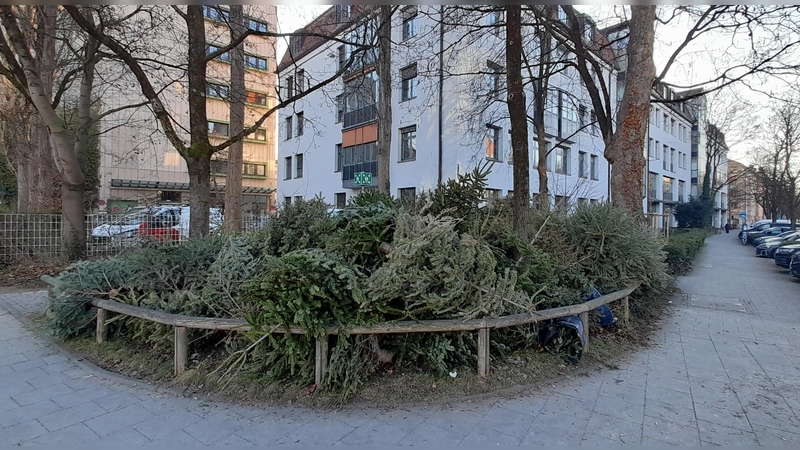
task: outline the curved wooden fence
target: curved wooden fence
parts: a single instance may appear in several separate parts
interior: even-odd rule
[[[629,319],[629,295],[639,286],[632,286],[580,304],[494,318],[463,320],[439,320],[390,322],[364,326],[356,326],[343,328],[329,327],[326,335],[336,335],[342,332],[349,335],[372,335],[406,333],[425,333],[471,331],[478,331],[478,374],[482,377],[487,377],[490,365],[489,348],[489,330],[534,323],[575,315],[579,315],[583,324],[585,338],[584,347],[585,351],[589,341],[588,313],[604,305],[621,300],[623,309],[623,323],[626,327]],[[248,331],[253,328],[242,319],[195,317],[168,313],[130,305],[104,299],[93,299],[89,302],[97,308],[96,333],[97,343],[102,343],[106,337],[106,321],[108,312],[118,313],[174,327],[174,371],[176,375],[184,372],[188,362],[188,346],[187,333],[188,329],[197,329],[227,331]],[[315,381],[319,386],[327,370],[328,356],[328,339],[316,339]],[[298,327],[279,327],[272,328],[271,333],[306,334],[306,330]],[[55,278],[45,275],[40,279],[51,286],[55,286],[57,282]]]

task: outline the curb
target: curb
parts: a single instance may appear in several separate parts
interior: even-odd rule
[[[247,403],[239,403],[210,394],[187,394],[185,390],[170,387],[160,386],[101,368],[87,360],[77,356],[65,348],[53,337],[41,332],[38,326],[34,323],[21,311],[4,300],[0,294],[0,307],[8,312],[38,337],[43,338],[62,354],[81,368],[89,372],[92,376],[158,394],[167,394],[175,397],[192,399],[198,401],[219,403],[225,406],[244,406],[258,408],[265,407]],[[544,380],[525,385],[515,385],[494,391],[466,396],[442,399],[421,403],[398,403],[389,408],[376,406],[368,402],[346,404],[338,408],[322,407],[315,408],[304,406],[290,405],[294,408],[315,411],[336,410],[373,409],[382,411],[401,410],[405,408],[450,405],[458,403],[468,403],[484,400],[498,400],[523,395],[532,394],[543,389],[546,385],[554,386],[558,383],[578,379],[585,376],[590,372],[615,371],[619,369],[605,368],[601,362],[596,362],[590,366],[585,366],[566,376]],[[624,356],[621,363],[639,351]],[[266,407],[279,407],[286,406],[275,404]],[[26,291],[30,292],[41,292],[46,293],[46,291]],[[643,346],[640,351],[648,349]]]

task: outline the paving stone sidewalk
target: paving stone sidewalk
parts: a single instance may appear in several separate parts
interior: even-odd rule
[[[0,442],[4,445],[70,444],[249,445],[360,445],[391,444],[548,445],[555,444],[800,445],[800,334],[800,280],[793,280],[769,260],[756,260],[751,246],[741,246],[733,234],[712,236],[692,273],[678,282],[685,295],[674,300],[675,311],[654,338],[656,345],[633,356],[617,370],[607,370],[587,378],[559,380],[549,389],[516,396],[389,410],[350,410],[326,412],[280,407],[253,408],[181,397],[110,377],[68,358],[56,347],[27,328],[7,310],[29,312],[41,307],[44,292],[0,295]]]

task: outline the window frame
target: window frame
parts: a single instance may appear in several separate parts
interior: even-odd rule
[[[590,179],[594,181],[599,181],[599,159],[598,155],[590,155]]]
[[[305,125],[305,121],[304,112],[300,112],[296,113],[297,118],[296,129],[297,127],[295,136],[298,137],[303,136],[304,132]]]
[[[303,152],[298,154],[294,155],[295,163],[295,179],[302,179],[304,175],[304,156]]]
[[[416,21],[418,14],[417,5],[409,5],[402,10],[401,40],[405,41],[414,37],[417,35],[417,26]]]
[[[484,141],[484,151],[486,159],[490,161],[501,162],[500,156],[502,150],[500,141],[502,138],[502,128],[491,124],[486,124],[486,131]],[[491,137],[494,156],[489,156],[489,140]]]
[[[417,98],[416,90],[417,78],[418,74],[417,69],[417,64],[416,62],[400,69],[401,89],[401,95],[400,102],[408,101]],[[409,74],[413,73],[413,75]]]
[[[412,125],[399,129],[400,137],[400,155],[399,162],[407,162],[416,160],[417,125]],[[409,157],[406,157],[407,143],[412,141],[413,145],[410,147],[412,151]]]
[[[214,137],[221,137],[219,136],[230,137],[230,125],[229,123],[213,120],[207,120],[208,135]],[[225,133],[218,133],[213,130],[218,125],[223,126],[227,129]],[[212,128],[212,124],[215,126]]]
[[[269,70],[268,59],[265,57],[249,53],[245,53],[244,64],[246,69],[250,69],[254,70],[263,71],[265,72]],[[251,58],[256,61],[255,65],[249,63]],[[263,60],[263,68],[257,63]]]
[[[230,86],[223,84],[219,83],[207,82],[206,89],[206,98],[220,99],[221,100],[229,101],[230,97]],[[219,91],[224,90],[224,95]]]
[[[284,121],[285,127],[284,125],[286,135],[285,138],[286,141],[291,140],[293,137],[293,117],[294,116],[290,115],[284,119]]]
[[[293,168],[292,161],[293,157],[292,156],[288,156],[284,158],[284,170],[285,172],[283,180],[291,180],[292,178],[292,166]]]
[[[583,151],[579,151],[579,172],[578,176],[582,179],[588,179],[589,177],[587,163],[586,158],[588,153]]]

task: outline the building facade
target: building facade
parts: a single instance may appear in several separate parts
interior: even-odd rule
[[[100,143],[100,209],[112,213],[122,212],[130,206],[159,203],[188,203],[189,179],[185,161],[169,143],[149,110],[139,110],[125,115],[124,120],[119,113],[102,121]],[[243,210],[253,212],[269,210],[274,205],[277,182],[276,153],[276,118],[274,114],[263,123],[262,127],[243,140]],[[245,126],[251,125],[276,103],[276,39],[250,35],[244,41],[245,59]],[[208,63],[207,114],[211,144],[220,144],[230,133],[230,59],[227,53]],[[184,22],[176,17],[173,29],[165,30],[152,45],[162,60],[186,61],[187,45]],[[207,52],[212,52],[230,41],[230,32],[227,24],[229,13],[225,6],[203,6],[205,21]],[[161,96],[175,121],[178,129],[188,129],[188,87],[186,78],[178,78],[164,88]],[[245,26],[257,31],[276,30],[277,8],[273,5],[256,6],[245,5]],[[214,156],[211,169],[213,206],[223,207],[227,159],[224,151]],[[110,106],[138,102],[135,92],[128,99],[123,92],[102,100]]]
[[[757,181],[756,176],[751,168],[735,160],[728,160],[728,198],[729,214],[728,221],[732,226],[740,227],[744,224],[750,224],[767,218],[762,206],[758,204],[756,197]]]
[[[435,6],[405,6],[395,15],[392,30],[392,94],[391,155],[389,173],[391,195],[402,198],[435,188],[438,183],[487,164],[491,167],[486,195],[490,199],[513,194],[513,166],[505,88],[504,29],[487,27],[503,19],[497,12],[477,13],[459,20],[473,25],[471,29],[449,28],[443,31],[436,19],[439,9]],[[372,186],[377,186],[378,91],[380,83],[375,70],[376,53],[372,49],[359,56],[340,78],[281,110],[279,121],[278,201],[289,202],[296,198],[323,197],[333,207],[341,207],[362,188],[359,173],[372,174]],[[604,146],[586,91],[573,67],[565,65],[550,77],[544,116],[548,154],[546,161],[551,204],[565,207],[608,200],[608,165],[603,155]],[[310,80],[324,80],[346,66],[359,47],[309,36],[293,40],[278,69],[282,96],[287,97],[311,84]],[[305,27],[309,32],[333,33],[348,42],[363,38],[368,41],[376,22],[360,18],[370,14],[370,7],[336,5]],[[533,127],[529,126],[531,191],[539,192],[537,144]],[[588,41],[605,39],[587,18],[582,24]],[[608,57],[603,76],[613,80],[615,70]],[[567,61],[571,56],[566,50],[556,48],[557,61]],[[529,108],[533,109],[533,92],[526,92]]]

